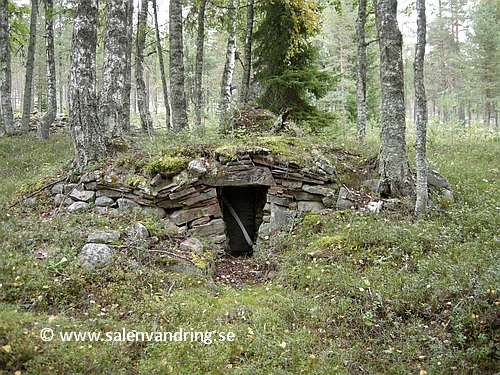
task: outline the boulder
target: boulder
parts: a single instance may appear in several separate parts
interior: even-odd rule
[[[112,261],[113,254],[113,250],[106,245],[102,244],[88,243],[83,247],[78,256],[79,260],[82,264],[84,266],[94,270],[103,268]]]
[[[160,219],[161,219],[165,218],[167,214],[165,210],[163,208],[155,206],[148,206],[143,208],[143,211],[148,213],[154,215]]]

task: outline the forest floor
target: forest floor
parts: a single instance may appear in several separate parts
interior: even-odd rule
[[[150,218],[133,212],[117,216],[102,216],[92,212],[73,214],[54,210],[50,195],[44,192],[13,206],[20,198],[65,174],[74,151],[67,131],[59,131],[47,141],[39,142],[34,135],[0,139],[0,358],[0,374],[313,374],[494,374],[500,371],[500,138],[497,134],[480,131],[452,135],[429,128],[428,155],[430,165],[450,180],[455,200],[438,199],[436,208],[418,219],[408,212],[327,211],[299,216],[292,232],[248,258],[222,258],[211,284],[201,277],[175,273],[153,263],[132,264],[124,252],[110,268],[92,272],[82,268],[76,259],[89,227],[105,229],[126,227],[131,220],[142,220],[154,226]],[[371,136],[370,146],[358,146],[348,137],[339,140],[332,136],[329,140],[337,150],[353,150],[362,162],[376,157],[376,136]],[[145,142],[146,153],[162,145],[168,137]],[[68,337],[87,332],[98,336]],[[133,159],[134,155],[117,156],[123,159]]]

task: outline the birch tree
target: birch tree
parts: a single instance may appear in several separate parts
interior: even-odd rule
[[[415,148],[416,156],[416,170],[417,174],[416,189],[416,201],[415,210],[417,214],[425,212],[427,204],[428,198],[427,169],[426,160],[426,138],[427,116],[427,105],[424,80],[424,63],[426,39],[426,25],[425,0],[416,0],[417,16],[417,39],[415,52],[414,71],[415,101],[416,123],[416,131],[417,135]]]
[[[177,132],[186,128],[188,124],[186,96],[185,95],[185,88],[184,63],[183,58],[184,54],[183,50],[184,46],[183,37],[182,14],[182,4],[180,0],[170,0],[169,16],[170,26],[170,33],[169,37],[170,45],[170,71],[171,91],[172,97],[171,101],[172,111],[172,129]]]
[[[29,125],[31,110],[31,103],[33,80],[33,76],[35,53],[37,27],[38,5],[38,0],[31,0],[30,31],[29,41],[26,59],[26,64],[25,81],[23,99],[23,108],[21,124],[21,132],[26,134],[29,130]]]
[[[146,91],[146,87],[144,79],[144,54],[146,39],[146,33],[148,9],[148,0],[142,0],[140,10],[138,16],[137,30],[136,47],[135,72],[137,96],[137,101],[141,122],[141,126],[143,131],[151,135],[152,127],[152,121],[149,109],[149,102]]]
[[[54,11],[53,0],[44,0],[45,18],[45,32],[46,54],[46,65],[47,87],[47,110],[40,122],[37,131],[37,135],[38,139],[48,139],[50,131],[50,127],[55,120],[57,115],[57,103],[56,80],[56,70],[53,21],[54,17]]]
[[[2,109],[3,121],[3,126],[4,130],[7,135],[14,135],[14,123],[11,96],[11,86],[12,82],[11,69],[11,53],[9,39],[9,25],[8,2],[7,0],[0,0],[0,97]]]
[[[382,197],[408,196],[415,193],[406,150],[404,87],[402,50],[402,35],[399,29],[397,19],[397,0],[375,0],[376,20],[380,53],[381,105],[381,127],[379,161],[380,175],[379,192]]]
[[[357,126],[357,135],[358,141],[361,141],[364,137],[366,130],[367,107],[366,104],[366,48],[365,33],[367,0],[358,0],[358,15],[356,23],[357,54],[357,118],[356,122]]]
[[[97,0],[80,0],[74,2],[73,13],[73,32],[71,52],[69,87],[69,119],[75,152],[75,166],[81,168],[98,159],[106,154],[106,147],[103,134],[103,130],[98,121],[96,91],[96,66],[95,61],[96,57],[97,35],[98,7]]]
[[[254,15],[254,0],[247,0],[246,15],[246,25],[245,36],[244,49],[243,72],[242,81],[240,93],[240,103],[247,103],[249,99],[249,94],[251,81],[252,61],[252,47],[253,37]]]
[[[226,121],[230,110],[232,93],[232,82],[235,65],[236,39],[236,4],[235,0],[231,0],[230,3],[228,12],[229,26],[228,38],[226,50],[225,66],[223,72],[221,87],[220,116],[222,123]]]
[[[130,110],[126,97],[131,93],[126,91],[127,77],[127,67],[131,64],[126,60],[130,58],[127,53],[129,32],[128,17],[129,8],[130,4],[129,0],[106,0],[106,20],[104,42],[104,57],[102,77],[102,86],[100,91],[99,118],[101,123],[107,134],[113,137],[118,136],[129,130],[129,115],[127,114]]]
[[[205,26],[205,18],[206,0],[201,0],[198,10],[198,18],[196,46],[195,76],[195,89],[194,87],[195,95],[195,124],[197,128],[201,129],[202,125],[203,101],[203,94],[202,79],[203,75],[204,55]]]
[[[165,109],[166,125],[167,129],[170,128],[170,108],[168,91],[167,82],[165,71],[163,54],[163,50],[161,42],[159,27],[157,9],[157,1],[153,0],[152,6],[153,6],[155,26],[156,38],[156,46],[159,62],[160,73],[161,77],[163,94],[164,104]]]

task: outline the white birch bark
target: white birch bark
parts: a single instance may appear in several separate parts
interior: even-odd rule
[[[9,39],[8,0],[0,0],[0,96],[2,109],[3,123],[3,129],[7,135],[13,135],[15,131],[14,127],[14,123],[11,96],[11,84],[12,80],[11,71],[11,53]]]
[[[414,70],[415,101],[416,121],[416,131],[417,135],[415,147],[416,157],[416,170],[417,174],[416,189],[416,199],[415,212],[418,214],[425,213],[427,207],[428,195],[427,170],[426,159],[426,138],[427,116],[427,105],[424,78],[424,64],[426,40],[426,27],[425,0],[416,0],[417,14],[417,40],[415,53]]]
[[[96,56],[98,11],[97,0],[80,0],[73,3],[73,32],[71,54],[69,85],[69,119],[75,152],[75,167],[82,168],[106,154],[106,149],[103,132],[98,119],[96,92],[96,67],[95,62]]]

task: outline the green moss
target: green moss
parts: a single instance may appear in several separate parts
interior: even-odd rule
[[[174,173],[179,172],[186,168],[189,162],[189,158],[175,156],[171,157],[167,156],[163,156],[156,159],[153,159],[144,166],[144,170],[148,173],[152,175],[163,172],[167,172]]]
[[[131,175],[133,176],[128,176],[125,180],[124,184],[129,187],[132,186],[136,187],[143,183],[146,183],[147,179],[143,176],[135,175]]]

